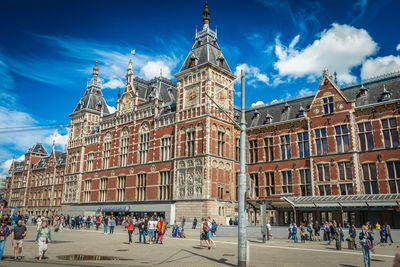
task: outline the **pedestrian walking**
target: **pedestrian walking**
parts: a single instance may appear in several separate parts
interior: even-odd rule
[[[393,242],[391,235],[391,229],[390,224],[389,226],[386,222],[384,225],[385,225],[385,243],[389,242],[388,241],[388,237],[390,240],[392,244]]]
[[[142,235],[143,237],[143,242],[145,245],[146,241],[146,236],[148,224],[145,219],[142,219],[140,223],[139,224],[138,229],[139,227],[139,243],[141,243]]]
[[[2,217],[0,220],[1,225],[0,228],[0,260],[3,260],[3,255],[5,248],[6,241],[7,237],[12,233],[6,224],[4,219]]]
[[[48,244],[51,240],[51,232],[49,228],[48,227],[46,222],[42,222],[41,228],[39,230],[36,237],[36,240],[35,240],[38,245],[39,251],[39,256],[38,260],[41,261],[44,256],[44,255],[48,248]]]
[[[166,231],[166,225],[164,221],[163,217],[160,217],[160,219],[157,224],[157,230],[158,234],[157,239],[157,244],[158,242],[159,240],[162,245],[163,243],[163,237]]]
[[[208,217],[207,223],[208,223],[209,230],[208,234],[209,236],[208,240],[209,240],[211,246],[211,242],[212,242],[214,247],[216,247],[216,245],[213,239],[212,240],[213,235],[212,230],[212,226],[211,217]]]
[[[14,250],[14,260],[21,260],[22,258],[22,254],[23,240],[25,237],[27,233],[27,229],[25,225],[23,225],[22,220],[23,219],[19,219],[17,222],[17,224],[12,230],[11,236],[11,240],[13,244]]]
[[[103,230],[104,234],[107,234],[108,232],[109,219],[108,216],[106,216],[103,218],[103,222],[102,220],[104,231]]]
[[[271,236],[272,238],[272,231],[271,233],[272,228],[270,222],[268,221],[266,225],[267,233],[267,239],[269,242],[270,238]]]
[[[155,231],[157,227],[157,221],[154,220],[154,216],[151,216],[151,217],[148,223],[148,228],[149,240],[149,244],[152,244],[154,239],[156,239],[155,235]]]
[[[373,248],[372,244],[373,240],[374,239],[372,235],[368,230],[369,230],[367,225],[363,225],[362,227],[362,231],[359,236],[360,242],[362,248],[364,260],[364,265],[365,267],[369,267],[372,265],[370,265]]]
[[[294,223],[291,232],[292,230],[292,238],[294,241],[294,243],[298,243],[297,230],[297,225],[295,224]]]
[[[197,223],[197,218],[195,217],[193,221],[192,229],[196,229]]]
[[[302,223],[301,223],[299,228],[300,228],[301,243],[305,243],[306,239],[306,228],[304,224]]]
[[[354,223],[353,223],[349,229],[349,239],[351,243],[355,250],[356,248],[357,250],[356,239],[356,235],[357,237],[356,230]]]
[[[203,241],[207,244],[207,248],[210,249],[211,249],[209,241],[209,237],[208,233],[210,229],[209,230],[208,223],[203,217],[201,220],[202,222],[200,226],[200,248],[203,248]]]
[[[114,216],[112,216],[109,222],[110,230],[110,234],[113,234],[114,232],[114,228],[116,224],[116,221]]]
[[[129,219],[128,223],[125,225],[127,226],[125,226],[128,231],[128,236],[129,240],[128,241],[130,245],[132,242],[132,235],[134,231],[134,225],[132,219]]]
[[[184,227],[184,225],[186,221],[186,219],[183,215],[182,221],[182,225],[181,223],[182,227],[183,229]]]

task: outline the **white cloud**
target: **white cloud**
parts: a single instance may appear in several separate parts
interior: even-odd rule
[[[300,90],[298,94],[300,97],[308,96],[313,94],[314,92],[307,88],[304,88]]]
[[[55,145],[63,148],[68,144],[69,128],[68,127],[66,134],[64,135],[60,134],[57,128],[50,136],[49,136],[45,138],[45,143],[49,144],[47,145],[52,145],[54,141],[54,143]]]
[[[110,113],[111,114],[116,112],[116,108],[113,106],[107,105],[108,109]]]
[[[384,57],[379,57],[365,61],[361,69],[361,78],[364,79],[370,78],[376,76],[400,70],[400,56],[396,56],[391,55]]]
[[[262,73],[258,67],[252,66],[244,63],[237,66],[236,67],[234,74],[238,77],[235,81],[236,83],[240,83],[241,70],[244,70],[245,74],[246,82],[249,84],[253,84],[257,82],[260,82],[269,85],[269,78],[266,74]]]
[[[259,100],[259,101],[256,102],[251,104],[251,108],[252,107],[263,105],[266,104],[264,102]]]
[[[171,70],[169,66],[165,62],[158,60],[160,61],[150,61],[145,64],[141,69],[141,71],[147,79],[152,79],[152,78],[160,76],[160,71],[162,71],[162,75],[163,77],[172,78],[171,74]]]
[[[308,75],[318,77],[321,75],[323,69],[327,68],[338,73],[338,80],[345,83],[354,81],[356,77],[350,73],[354,66],[355,67],[360,65],[370,56],[376,53],[378,49],[377,45],[366,30],[357,28],[347,25],[341,25],[334,23],[330,29],[323,31],[320,35],[320,39],[316,40],[307,47],[301,50],[296,50],[294,47],[300,38],[298,34],[292,41],[288,48],[281,44],[279,38],[276,39],[275,54],[279,60],[274,63],[275,69],[279,70],[279,75],[296,78],[303,77]]]
[[[400,51],[400,43],[399,43],[396,48],[397,51]]]
[[[124,88],[124,83],[121,79],[115,78],[113,79],[111,79],[107,82],[103,84],[103,88],[108,88],[113,89],[120,88]]]

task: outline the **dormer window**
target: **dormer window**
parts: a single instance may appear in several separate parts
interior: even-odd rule
[[[284,112],[289,112],[290,108],[290,105],[287,103],[285,103],[284,110]]]
[[[301,117],[299,118],[304,117],[304,108],[301,106],[300,105],[298,117]]]
[[[260,114],[258,110],[254,110],[253,119],[258,118]]]
[[[172,94],[173,90],[171,87],[169,88],[168,89],[168,93],[171,94]]]
[[[216,41],[213,41],[213,46],[217,47],[215,46],[217,45]]]
[[[219,66],[222,67],[224,66],[224,59],[220,59],[219,62]]]
[[[237,121],[239,121],[239,116],[240,118],[239,113],[235,113],[234,115],[234,119]]]
[[[269,124],[272,123],[272,119],[273,117],[269,114],[267,113],[265,120],[265,124]]]
[[[192,67],[196,65],[197,63],[198,58],[197,57],[196,55],[192,54],[190,58],[190,67]]]
[[[391,92],[389,92],[386,88],[384,84],[384,88],[383,91],[381,95],[381,99],[379,100],[384,101],[389,100],[391,96]]]
[[[366,88],[362,85],[360,89],[359,95],[360,97],[365,96],[367,95],[368,89]]]
[[[149,95],[149,101],[153,101],[154,100],[154,96],[152,95],[153,94]]]
[[[100,90],[96,90],[96,94],[99,95],[100,95]]]
[[[201,46],[202,45],[202,41],[200,39],[198,42],[198,46]]]
[[[96,105],[96,109],[97,111],[101,111],[102,107],[101,101],[100,103],[99,101]]]

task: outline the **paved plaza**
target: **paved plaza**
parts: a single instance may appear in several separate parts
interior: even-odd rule
[[[216,247],[209,250],[205,248],[199,249],[198,230],[186,229],[187,239],[176,239],[170,238],[170,229],[168,232],[164,244],[138,244],[138,235],[134,235],[134,243],[129,246],[127,232],[118,226],[114,235],[104,235],[101,230],[72,230],[66,229],[61,233],[53,233],[52,237],[53,241],[49,245],[49,249],[46,255],[47,259],[40,263],[36,259],[38,252],[37,246],[33,241],[36,234],[36,227],[28,226],[28,235],[24,243],[23,258],[21,262],[15,262],[10,258],[12,254],[11,241],[7,241],[5,253],[6,259],[0,262],[0,266],[37,266],[41,265],[54,266],[153,266],[157,265],[164,266],[236,266],[237,258],[237,240],[233,237],[215,237]],[[336,251],[333,244],[328,246],[321,242],[311,242],[304,244],[299,243],[295,244],[285,239],[280,239],[269,241],[265,244],[254,238],[250,240],[251,266],[342,266],[347,267],[363,265],[362,258],[362,252],[358,250],[354,251],[345,248],[341,251]],[[372,266],[380,266],[385,267],[392,266],[393,256],[400,245],[396,243],[392,245],[377,246],[373,259]],[[120,260],[95,261],[91,260],[63,260],[58,257],[79,254],[90,256],[101,256],[116,257]]]

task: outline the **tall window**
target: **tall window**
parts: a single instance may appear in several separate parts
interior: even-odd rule
[[[235,160],[238,161],[240,160],[240,138],[236,138],[235,141]]]
[[[328,153],[327,137],[327,133],[325,128],[321,128],[323,129],[316,129],[315,132],[315,140],[317,148],[317,155],[324,155]]]
[[[168,171],[163,171],[165,172],[160,172],[160,176],[159,197],[160,200],[166,200],[170,199],[170,189],[171,177],[171,173]]]
[[[292,172],[290,171],[282,171],[282,193],[293,193],[293,186]]]
[[[275,194],[275,185],[274,172],[265,172],[265,194],[266,196],[270,196]]]
[[[362,164],[363,174],[363,180],[364,190],[365,194],[378,194],[379,192],[377,180],[377,174],[376,167],[375,163],[365,163],[367,164]]]
[[[194,156],[195,154],[195,130],[190,130],[192,131],[188,131],[186,135],[187,137],[186,143],[187,149],[187,156]]]
[[[323,105],[325,114],[330,114],[334,112],[333,97],[325,97],[327,98],[323,98],[323,103],[324,103]]]
[[[273,137],[266,137],[268,138],[264,138],[264,147],[265,161],[273,161],[274,159],[273,141]]]
[[[85,180],[84,185],[84,201],[86,202],[90,202],[91,198],[91,187],[92,181],[90,180]]]
[[[217,188],[218,198],[219,200],[223,200],[224,198],[224,189],[223,185],[218,185]]]
[[[354,194],[353,189],[353,184],[351,183],[345,183],[343,184],[339,184],[340,194],[343,195],[352,195]]]
[[[170,160],[171,159],[172,145],[172,137],[166,137],[161,139],[161,157],[162,161]]]
[[[335,126],[336,135],[337,151],[340,152],[348,152],[349,150],[349,142],[348,129],[347,125],[342,125],[338,126]]]
[[[223,156],[224,156],[225,137],[225,133],[222,131],[218,131],[218,141],[217,145],[218,149],[218,155],[222,157]]]
[[[281,141],[281,150],[282,160],[289,159],[291,158],[290,138],[290,135],[284,135],[280,137]]]
[[[144,125],[143,125],[140,131],[140,145],[139,147],[140,163],[143,164],[148,162],[149,153],[150,135],[148,126],[146,124]]]
[[[120,154],[120,166],[127,166],[128,158],[129,139],[129,133],[128,129],[124,129],[121,134]]]
[[[398,147],[399,145],[399,137],[398,133],[397,126],[396,118],[392,118],[388,119],[383,119],[381,120],[383,129],[383,133],[385,142],[385,148],[389,148]]]
[[[259,180],[258,173],[251,173],[250,176],[250,197],[258,197],[259,195]]]
[[[104,178],[100,179],[100,190],[99,201],[101,202],[105,202],[107,199],[107,188],[108,180],[107,178]]]
[[[390,193],[395,194],[396,194],[400,193],[400,161],[390,161],[385,164],[387,164],[388,174],[389,181]]]
[[[71,160],[71,173],[77,172],[76,171],[76,167],[77,163],[76,165],[77,160],[77,156],[76,155],[72,155]]]
[[[351,164],[350,162],[340,162],[336,164],[338,164],[339,174],[340,181],[341,180],[350,180],[352,179],[352,175]]]
[[[320,194],[320,196],[326,196],[331,195],[331,186],[329,185],[319,185],[318,187]]]
[[[298,133],[298,140],[299,156],[300,158],[309,157],[309,143],[308,132],[304,132],[302,133]]]
[[[318,171],[319,181],[330,181],[329,164],[318,164]]]
[[[250,163],[257,163],[258,161],[258,144],[256,139],[254,140],[250,140],[249,143],[250,160]]]
[[[300,176],[300,180],[301,184],[300,183],[301,195],[304,196],[311,196],[312,194],[311,178],[310,169],[300,169],[299,172]]]
[[[360,145],[360,150],[362,151],[371,150],[374,148],[373,139],[372,129],[371,122],[364,122],[358,124],[359,139]]]
[[[125,200],[126,186],[126,176],[119,176],[117,180],[117,195],[116,200],[119,201],[123,201]]]
[[[140,201],[146,200],[146,194],[147,178],[147,174],[143,173],[137,175],[137,200]]]
[[[105,135],[104,139],[103,148],[103,168],[105,169],[109,168],[110,159],[111,149],[112,134],[109,132]]]

